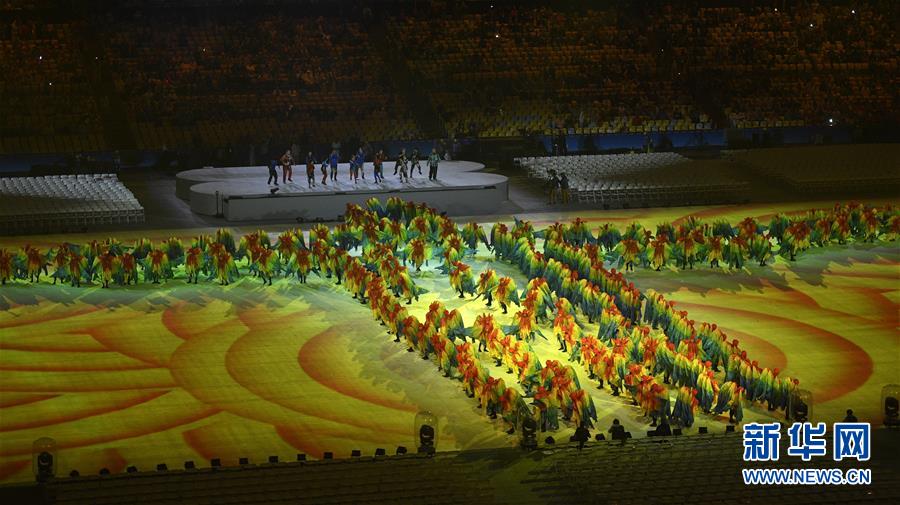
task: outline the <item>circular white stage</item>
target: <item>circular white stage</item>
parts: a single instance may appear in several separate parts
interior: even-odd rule
[[[337,180],[323,185],[321,169],[316,167],[315,187],[308,187],[305,165],[294,165],[292,182],[282,183],[282,169],[278,167],[279,185],[275,193],[270,192],[277,186],[267,184],[268,168],[264,166],[206,168],[180,172],[176,176],[176,194],[181,198],[189,201],[193,212],[205,215],[220,215],[231,221],[246,221],[288,219],[322,219],[331,220],[343,213],[347,203],[364,204],[367,199],[377,197],[383,200],[391,196],[398,196],[407,200],[422,202],[453,215],[491,214],[507,199],[508,179],[503,176],[478,172],[485,167],[479,163],[464,161],[441,161],[437,181],[427,180],[428,168],[426,163],[422,163],[422,176],[416,171],[408,182],[402,182],[393,173],[393,161],[388,161],[385,165],[385,180],[375,184],[372,163],[365,164],[365,178],[355,182],[349,179],[349,163],[339,164]]]

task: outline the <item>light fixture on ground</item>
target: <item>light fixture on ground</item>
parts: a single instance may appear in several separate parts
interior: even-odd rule
[[[420,411],[415,418],[414,428],[415,440],[417,444],[417,452],[421,454],[434,454],[437,448],[438,434],[438,425],[437,418],[429,411]]]
[[[520,415],[521,422],[519,423],[520,445],[523,449],[530,450],[535,450],[538,448],[537,435],[538,423],[531,415]]]
[[[37,481],[42,482],[52,479],[55,475],[57,464],[57,444],[53,438],[44,437],[34,441],[32,445],[32,454],[33,472]]]
[[[900,426],[900,384],[890,384],[882,387],[882,398],[881,403],[884,415],[883,424],[889,428],[895,428]]]

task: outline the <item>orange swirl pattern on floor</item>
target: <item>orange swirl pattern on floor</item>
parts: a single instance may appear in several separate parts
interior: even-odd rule
[[[18,283],[0,289],[0,481],[30,480],[31,441],[46,435],[58,440],[60,471],[78,468],[84,475],[105,467],[116,473],[131,463],[146,469],[162,462],[178,468],[183,460],[219,457],[234,463],[242,455],[261,462],[270,453],[286,458],[300,451],[319,457],[325,450],[348,455],[350,450],[413,445],[413,417],[418,410],[429,409],[440,418],[440,449],[495,447],[514,443],[497,425],[487,422],[455,381],[442,378],[433,365],[392,342],[367,309],[328,282],[314,276],[306,287],[284,279],[267,288],[251,277],[224,288],[212,283],[189,286],[178,280],[159,286],[104,289]],[[876,246],[861,244],[808,251],[794,264],[780,259],[770,266],[729,273],[701,267],[689,272],[639,270],[628,277],[643,289],[652,287],[690,312],[692,319],[716,322],[757,360],[800,379],[815,395],[815,415],[821,419],[839,418],[850,407],[864,420],[877,420],[881,386],[900,381],[900,333],[898,329],[900,254],[894,244]],[[468,325],[484,308],[481,301],[458,300],[442,275],[426,269],[416,279],[428,291],[410,311],[420,319],[435,298],[461,310]],[[696,208],[577,213],[592,222],[640,220],[647,224],[682,219]],[[595,398],[602,427],[615,417],[640,430],[639,416],[624,402],[597,391]],[[772,214],[778,207],[700,209],[708,218]],[[525,285],[516,268],[492,261],[484,251],[471,264],[477,271],[489,266]],[[537,343],[541,359],[565,359],[550,341]],[[541,226],[573,214],[545,214],[524,217]],[[46,247],[61,240],[62,236],[29,241]],[[159,240],[173,232],[137,233]],[[796,210],[822,205],[797,203]],[[748,412],[749,419],[766,412]]]

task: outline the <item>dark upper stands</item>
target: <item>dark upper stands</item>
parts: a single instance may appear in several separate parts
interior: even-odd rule
[[[332,8],[314,2],[273,0],[252,8],[237,0],[127,2],[111,12],[103,2],[77,11],[51,7],[70,3],[50,0],[0,3],[5,14],[0,22],[0,94],[4,98],[0,124],[0,153],[71,152],[118,148],[171,148],[195,145],[215,147],[273,139],[304,144],[356,139],[375,140],[419,138],[433,130],[412,109],[437,112],[439,133],[499,137],[533,133],[599,133],[698,130],[722,127],[769,127],[834,124],[865,125],[895,121],[900,82],[893,2],[810,2],[784,8],[723,5],[667,6],[652,2],[605,5],[576,10],[557,5],[536,7],[513,2],[441,3],[429,8],[384,1],[365,8],[344,2]],[[44,11],[53,12],[52,22],[44,22]]]

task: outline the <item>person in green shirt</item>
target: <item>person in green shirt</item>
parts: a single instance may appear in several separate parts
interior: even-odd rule
[[[440,158],[435,147],[432,151],[428,159],[429,171],[429,180],[437,180],[437,174]]]

